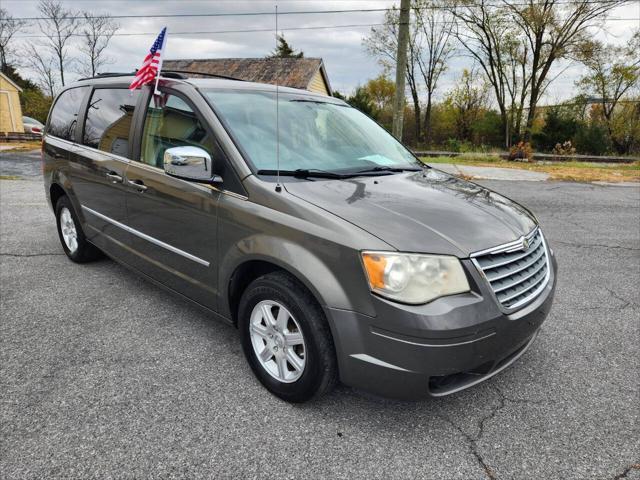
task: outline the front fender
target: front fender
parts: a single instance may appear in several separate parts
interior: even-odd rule
[[[230,318],[229,291],[230,282],[234,273],[242,264],[255,260],[269,262],[292,274],[308,288],[323,307],[359,311],[363,313],[373,315],[373,307],[369,299],[370,295],[359,263],[358,252],[333,247],[333,254],[330,260],[323,259],[319,254],[292,241],[263,234],[255,234],[238,242],[223,255],[220,265],[220,313]],[[349,292],[344,288],[350,286]]]

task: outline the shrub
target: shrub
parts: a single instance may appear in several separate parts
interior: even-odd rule
[[[573,146],[570,140],[567,141],[561,144],[560,143],[556,144],[552,152],[553,154],[558,155],[572,155],[576,153],[576,149]]]
[[[582,154],[599,155],[605,155],[610,149],[610,142],[608,133],[604,126],[592,122],[591,124],[582,126],[576,133],[575,138],[575,146],[577,151]]]
[[[509,154],[509,160],[532,161],[533,153],[531,145],[527,142],[521,142],[511,147]]]
[[[579,125],[578,121],[567,113],[562,110],[558,107],[550,107],[547,111],[545,117],[545,122],[540,132],[533,135],[533,139],[534,143],[539,150],[548,151],[552,151],[557,144],[561,144],[569,139],[573,139],[578,129]]]
[[[454,138],[448,138],[445,144],[447,151],[454,152],[460,152],[461,150],[461,143],[458,139]]]
[[[499,113],[493,110],[486,110],[479,118],[472,127],[474,140],[474,143],[479,144],[487,144],[497,146],[502,146],[504,141],[504,133],[501,120]]]

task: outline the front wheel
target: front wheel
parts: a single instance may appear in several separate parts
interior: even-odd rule
[[[238,320],[244,353],[253,371],[262,384],[275,395],[290,402],[303,402],[319,396],[330,390],[337,383],[337,371],[335,350],[329,328],[321,308],[308,290],[286,272],[276,272],[258,278],[247,287],[240,301]]]

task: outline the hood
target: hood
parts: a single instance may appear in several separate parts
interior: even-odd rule
[[[513,241],[530,232],[537,223],[528,210],[514,202],[481,186],[468,182],[434,169],[428,169],[423,172],[412,172],[392,175],[356,178],[344,180],[317,180],[285,183],[285,187],[288,192],[342,218],[374,235],[400,251],[456,255],[463,258],[474,252]]]

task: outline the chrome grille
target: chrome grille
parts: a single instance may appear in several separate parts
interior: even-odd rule
[[[514,242],[473,254],[472,259],[488,281],[499,303],[507,310],[512,310],[524,305],[537,296],[547,284],[549,277],[549,265],[546,245],[542,233],[538,227],[526,236]]]

